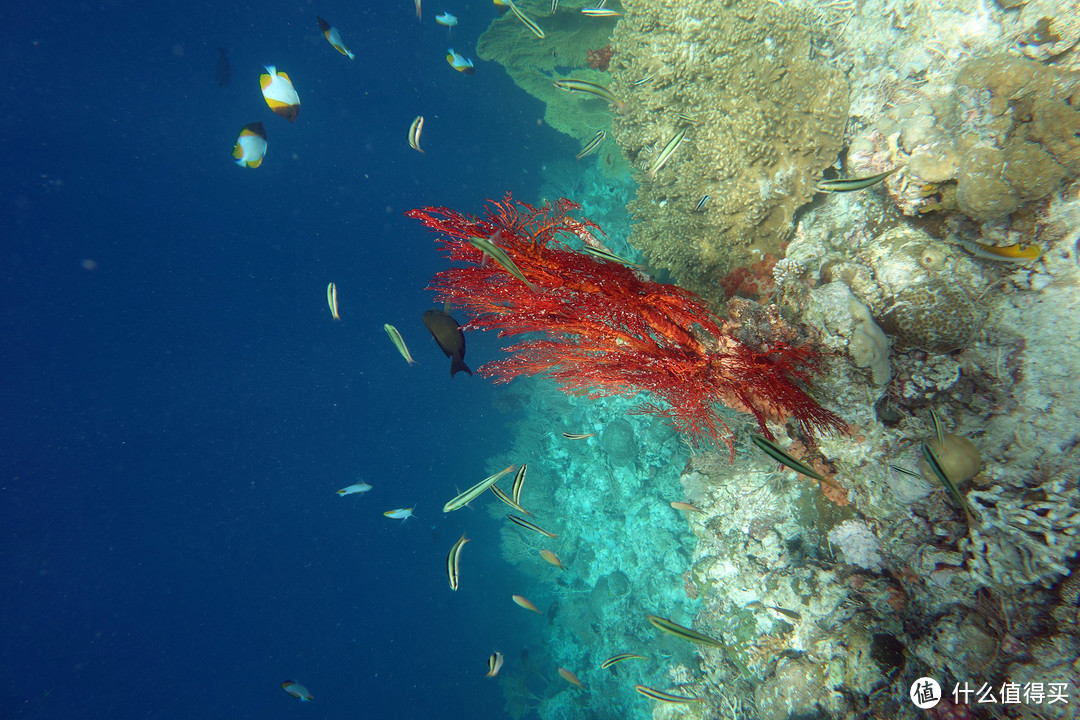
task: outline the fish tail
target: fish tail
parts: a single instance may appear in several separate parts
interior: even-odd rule
[[[470,376],[473,374],[470,368],[466,365],[462,359],[455,356],[456,357],[452,357],[450,370],[452,379],[457,372],[464,372]]]

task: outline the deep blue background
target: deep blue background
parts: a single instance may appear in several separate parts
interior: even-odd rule
[[[515,87],[498,66],[478,61],[475,77],[454,72],[444,60],[448,44],[475,59],[475,39],[496,12],[489,3],[428,5],[419,24],[411,2],[345,3],[40,3],[17,0],[0,6],[3,109],[0,113],[0,549],[0,718],[475,717],[500,715],[503,695],[483,674],[486,657],[496,646],[511,656],[538,637],[508,599],[516,578],[498,555],[496,527],[483,512],[440,513],[448,496],[486,475],[485,459],[509,445],[504,417],[490,411],[491,384],[477,377],[449,378],[446,361],[418,320],[433,301],[425,283],[442,265],[430,234],[401,213],[421,205],[445,205],[472,212],[508,190],[531,201],[545,157],[567,144],[538,122],[543,108]],[[294,126],[271,113],[261,98],[257,76],[271,63],[291,75],[303,104]],[[229,155],[240,127],[260,119],[268,131],[269,151],[261,169],[239,169]],[[463,530],[477,540],[465,550],[462,589],[452,594],[445,581],[444,553]],[[338,27],[357,59],[336,54],[317,30],[316,12]],[[384,321],[400,327],[420,365],[407,368],[382,331]],[[495,338],[471,336],[467,361],[474,367],[497,355]],[[304,708],[278,687],[286,678],[306,683],[317,699]],[[229,48],[233,83],[221,89],[214,80],[218,45]],[[417,114],[425,114],[424,156],[408,148],[406,130]],[[332,322],[324,299],[327,282],[337,281],[343,322]],[[382,517],[382,510],[414,504],[419,520],[400,524]],[[335,496],[359,475],[375,487],[367,496]],[[462,18],[451,39],[432,17],[445,9]]]

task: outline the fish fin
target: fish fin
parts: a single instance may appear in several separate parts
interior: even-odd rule
[[[282,78],[283,78],[291,84],[291,80],[287,73],[283,72],[281,72],[277,75]]]
[[[244,152],[242,147],[238,144],[234,146],[232,151],[232,155],[235,159],[240,160],[243,156]]]
[[[258,159],[253,161],[248,162],[247,164],[249,168],[258,168],[262,164],[263,158]]]
[[[464,362],[462,359],[455,356],[451,358],[451,366],[450,371],[452,379],[456,373],[462,371],[471,376],[472,372]]]

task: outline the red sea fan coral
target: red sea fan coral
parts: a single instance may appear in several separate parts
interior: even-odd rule
[[[754,351],[725,331],[723,322],[712,315],[701,298],[677,286],[657,283],[628,267],[571,250],[558,236],[575,235],[594,245],[593,223],[572,219],[567,213],[580,207],[566,198],[540,208],[513,201],[508,193],[503,202],[491,202],[483,219],[445,208],[420,208],[406,213],[442,235],[439,241],[443,255],[457,265],[436,274],[429,289],[471,315],[465,329],[498,330],[500,338],[538,332],[540,336],[506,347],[511,357],[482,365],[478,373],[504,383],[520,375],[543,374],[558,381],[563,391],[598,397],[650,392],[655,400],[640,407],[638,411],[658,415],[696,442],[706,439],[733,447],[729,431],[717,411],[721,405],[753,414],[763,434],[770,436],[765,421],[794,419],[808,439],[817,431],[844,431],[843,420],[822,407],[799,386],[813,373],[816,354],[809,348],[780,343]],[[521,282],[467,241],[470,236],[487,238],[507,253],[534,288]]]
[[[590,68],[603,71],[608,69],[613,54],[613,50],[610,44],[598,50],[587,50],[587,61]]]

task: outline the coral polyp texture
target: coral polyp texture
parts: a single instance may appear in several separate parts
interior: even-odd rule
[[[666,3],[626,0],[626,12],[612,35],[612,91],[626,103],[625,111],[613,117],[613,135],[634,167],[650,171],[670,139],[685,130],[683,143],[656,173],[640,173],[638,197],[629,205],[637,220],[631,241],[657,265],[669,268],[678,282],[711,300],[724,299],[718,281],[737,267],[750,265],[770,253],[782,258],[781,242],[788,236],[796,209],[810,200],[823,170],[838,159],[850,102],[845,76],[816,53],[805,18],[777,4],[758,0],[694,0]],[[705,194],[711,197],[699,212],[696,207]]]
[[[539,332],[540,338],[524,340],[506,348],[511,357],[482,365],[479,374],[507,382],[517,376],[541,374],[556,380],[564,392],[588,394],[592,398],[650,392],[655,400],[639,406],[639,411],[661,416],[694,440],[731,444],[730,434],[719,413],[720,405],[753,414],[762,432],[771,436],[765,422],[794,420],[808,438],[821,431],[842,431],[846,426],[838,416],[825,409],[801,388],[815,370],[813,349],[778,341],[756,348],[737,338],[697,295],[676,286],[654,282],[629,266],[597,259],[571,249],[562,238],[577,238],[596,247],[596,226],[567,215],[578,206],[567,199],[540,208],[512,201],[509,194],[504,201],[491,203],[483,219],[445,208],[431,207],[406,212],[443,236],[438,240],[446,259],[460,264],[437,273],[430,288],[471,316],[466,329],[497,330],[501,338]],[[525,284],[470,243],[470,237],[484,238],[501,248],[529,282]]]
[[[871,172],[902,164],[904,170],[885,181],[885,188],[907,215],[937,209],[958,210],[976,221],[1001,220],[1026,204],[1044,199],[1065,181],[1080,175],[1080,73],[1046,66],[1035,61],[995,54],[966,63],[955,77],[955,90],[939,97],[927,95],[895,106],[852,143],[850,158],[855,173]]]

